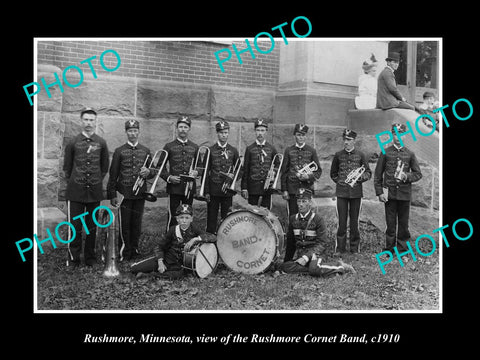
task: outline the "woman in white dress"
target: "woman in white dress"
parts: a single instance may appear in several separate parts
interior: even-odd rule
[[[355,105],[357,109],[372,109],[376,108],[377,82],[376,74],[377,64],[374,54],[372,54],[371,57],[363,62],[362,67],[364,74],[360,75],[358,82],[358,95],[355,99]]]

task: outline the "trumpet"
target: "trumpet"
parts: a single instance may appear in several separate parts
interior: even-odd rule
[[[405,173],[404,171],[404,167],[405,163],[400,159],[398,159],[397,164],[397,166],[394,174],[394,178],[400,181]]]
[[[366,170],[364,165],[362,165],[362,166],[358,168],[351,171],[347,176],[345,183],[353,188],[356,183],[365,171]]]
[[[314,172],[318,170],[318,166],[316,162],[313,161],[307,164],[302,168],[297,171],[297,176],[303,174],[310,175]]]
[[[157,151],[154,156],[150,165],[151,169],[154,165],[154,161],[158,152],[158,159],[155,166],[155,170],[159,169],[150,188],[150,190],[144,193],[143,196],[146,200],[150,202],[154,202],[158,199],[153,195],[159,178],[166,163],[168,157],[168,153],[166,150],[162,149],[162,150]],[[160,158],[163,153],[164,155],[163,159],[160,166],[161,167],[158,167],[159,161],[160,163]]]
[[[229,194],[234,195],[238,192],[235,189],[235,184],[237,180],[242,164],[241,163],[241,158],[238,158],[234,166],[230,166],[230,167],[227,173],[221,172],[222,171],[218,172],[222,175],[226,177],[222,185],[222,192]]]
[[[265,181],[264,187],[264,191],[268,191],[269,190],[275,192],[280,192],[277,188],[278,179],[280,174],[280,170],[283,163],[283,155],[279,154],[275,154],[275,156],[273,157],[271,165]]]
[[[133,186],[133,191],[134,195],[138,195],[139,192],[143,186],[146,180],[147,179],[141,176],[139,174]],[[151,160],[148,166],[149,171],[153,166],[158,155],[159,156],[160,155],[160,151],[156,151],[153,157],[149,156],[151,155],[147,155],[143,164],[142,167],[147,167],[148,160],[151,158]]]

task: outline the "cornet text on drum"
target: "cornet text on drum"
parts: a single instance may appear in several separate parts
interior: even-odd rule
[[[104,205],[100,205],[94,209],[91,215],[94,223],[100,228],[105,228],[111,225],[114,220],[114,215],[111,209]],[[76,231],[74,225],[68,221],[64,221],[57,224],[54,231],[56,238],[60,243],[67,244],[73,241],[76,236]],[[33,241],[29,238],[24,238],[15,242],[15,243],[23,262],[27,261],[23,254],[33,249]],[[57,248],[54,238],[49,228],[45,228],[46,231],[49,237],[39,241],[37,234],[33,235],[38,248],[41,254],[44,254],[42,243],[51,242],[53,248]],[[105,224],[99,223],[95,215],[99,209],[104,208],[109,213],[109,221]],[[87,235],[90,233],[85,221],[84,217],[88,215],[88,211],[72,218],[72,220],[80,220]],[[68,239],[64,240],[59,234],[60,228],[65,225],[70,228],[71,234]],[[28,243],[27,247],[22,247],[22,243]]]
[[[275,45],[275,41],[272,35],[268,32],[259,32],[255,37],[253,42],[254,46],[258,53],[263,54],[267,54],[274,50]],[[310,21],[307,17],[303,16],[299,16],[293,19],[290,27],[293,34],[298,38],[304,38],[310,35],[312,29],[312,25]],[[214,55],[220,68],[222,72],[226,72],[222,64],[231,59],[232,53],[229,48],[223,48],[223,49],[216,51]],[[250,53],[252,59],[255,59],[255,54],[250,43],[248,39],[245,38],[246,48],[242,50],[238,50],[235,44],[232,43],[232,47],[238,60],[239,64],[243,63],[240,55],[246,52]],[[266,36],[270,39],[271,45],[268,50],[264,50],[258,47],[258,38],[261,36]],[[295,24],[300,19],[304,21],[308,26],[308,31],[302,35],[298,33],[296,29]],[[285,44],[288,45],[288,41],[283,30],[284,26],[288,25],[288,22],[285,22],[270,29],[272,30],[278,30],[282,37]],[[223,52],[227,53],[226,57],[220,58],[219,54]]]
[[[467,120],[473,116],[473,106],[471,102],[464,98],[460,98],[453,103],[451,108],[452,112],[456,119],[463,121]],[[417,133],[424,137],[432,135],[436,130],[436,121],[428,114],[422,114],[415,119],[415,128]],[[385,154],[385,145],[391,143],[393,140],[393,134],[391,130],[386,130],[375,135],[378,143],[383,154]],[[407,131],[401,133],[395,128],[395,132],[400,142],[400,146],[404,146],[402,138],[409,134],[411,135],[414,142],[418,141],[417,140],[415,133],[409,121],[406,121]],[[430,119],[432,126],[431,131],[424,133],[419,127],[418,122],[424,118]],[[450,106],[448,104],[433,110],[433,114],[439,112],[447,128],[451,126],[444,111],[444,110]],[[460,103],[466,103],[470,112],[464,116],[460,116],[457,111],[457,105]],[[384,141],[380,140],[383,135],[388,135],[388,139]]]
[[[263,265],[269,259],[266,255],[270,255],[270,252],[265,248],[262,253],[257,259],[247,262],[240,260],[237,261],[236,264],[239,268],[249,269],[259,267]]]
[[[431,256],[437,248],[435,240],[430,234],[422,234],[415,239],[415,248],[417,253],[422,256],[425,257]],[[451,230],[456,239],[463,241],[468,240],[473,234],[473,225],[467,218],[460,218],[453,223]],[[384,265],[390,263],[394,259],[393,252],[386,250],[375,255],[383,275],[386,273]],[[404,267],[404,263],[402,257],[410,254],[414,262],[417,260],[415,253],[409,241],[406,242],[408,250],[402,253],[399,252],[396,246],[393,248],[401,267]],[[422,238],[427,238],[432,245],[430,252],[426,253],[422,252],[419,247],[419,243]],[[456,227],[459,222],[467,223],[469,231],[467,236],[460,236],[457,232]],[[447,224],[432,231],[433,234],[439,232],[442,236],[444,242],[447,248],[450,247],[447,237],[444,230],[450,226]],[[381,259],[382,255],[388,255],[388,258],[383,261]],[[462,235],[463,235],[464,230],[462,230]]]

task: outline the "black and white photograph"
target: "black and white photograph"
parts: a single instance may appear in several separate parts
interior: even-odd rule
[[[372,30],[349,31],[347,27],[334,31],[316,13],[288,11],[281,15],[245,17],[240,30],[221,17],[204,29],[191,24],[154,31],[77,31],[38,31],[16,43],[27,49],[15,80],[15,105],[22,115],[7,121],[14,125],[12,172],[5,188],[16,207],[8,215],[8,257],[13,263],[13,274],[6,273],[15,290],[12,298],[26,335],[53,328],[59,343],[90,353],[100,346],[127,353],[217,349],[226,352],[237,349],[306,349],[305,355],[346,348],[374,351],[407,350],[420,343],[426,350],[436,338],[438,348],[451,341],[470,340],[473,334],[462,335],[456,328],[468,318],[475,281],[473,268],[478,224],[475,213],[475,137],[476,97],[470,88],[477,77],[467,46],[471,35],[456,37],[435,26],[412,28],[382,19]]]

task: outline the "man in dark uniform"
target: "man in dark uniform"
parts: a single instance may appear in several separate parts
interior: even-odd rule
[[[350,252],[355,253],[359,252],[360,246],[360,235],[358,227],[358,222],[361,206],[361,200],[363,196],[363,190],[362,183],[371,179],[371,171],[365,157],[364,153],[355,148],[355,142],[357,135],[353,130],[345,129],[343,133],[344,145],[344,149],[335,154],[331,164],[330,177],[336,184],[337,209],[338,223],[335,252],[342,253],[346,253],[346,245],[347,223],[349,215],[350,217]],[[350,173],[362,167],[363,165],[364,171],[353,185],[353,187],[345,182]]]
[[[217,241],[215,235],[207,233],[203,231],[193,223],[193,210],[190,204],[182,204],[177,207],[176,211],[177,225],[173,226],[161,237],[158,248],[155,252],[155,255],[131,265],[131,272],[136,273],[159,272],[163,276],[171,278],[179,278],[184,276],[183,266],[183,252],[188,251],[197,243],[213,242]]]
[[[166,189],[169,196],[169,217],[167,225],[167,230],[172,226],[177,224],[174,214],[179,204],[187,204],[192,205],[196,187],[195,181],[184,181],[180,175],[188,175],[196,178],[197,173],[194,169],[196,156],[198,151],[198,145],[187,138],[191,127],[191,121],[187,116],[182,116],[177,121],[176,129],[177,137],[174,141],[166,144],[164,148],[168,153],[168,170],[164,167],[161,176],[167,183]],[[188,196],[185,196],[185,189],[191,186]]]
[[[111,203],[114,207],[120,205],[120,239],[121,241],[119,254],[121,260],[130,260],[138,255],[138,242],[141,232],[142,217],[144,210],[145,200],[142,195],[146,190],[146,181],[135,196],[133,188],[136,181],[139,176],[145,178],[153,176],[147,168],[143,166],[147,157],[151,160],[150,150],[146,147],[138,143],[139,129],[139,122],[135,120],[128,120],[125,124],[125,129],[127,137],[127,143],[115,149],[113,156],[109,174],[109,180],[107,186],[107,197],[111,199]],[[117,191],[124,196],[122,203],[118,205]]]
[[[271,208],[271,193],[264,190],[265,181],[268,174],[274,157],[277,153],[275,147],[266,141],[266,134],[268,130],[268,124],[262,119],[258,119],[254,125],[256,136],[256,141],[247,147],[245,151],[243,169],[243,174],[241,184],[241,194],[243,198],[247,199],[249,204],[254,205],[259,205],[269,209]],[[262,198],[261,203],[259,204],[260,197]]]
[[[72,222],[72,219],[82,219],[80,215],[88,211],[88,215],[83,218],[86,225],[86,236],[84,250],[84,261],[87,266],[91,266],[96,262],[95,249],[96,233],[92,215],[94,209],[99,206],[100,202],[103,198],[102,183],[104,177],[108,171],[109,163],[109,155],[106,141],[95,133],[97,116],[96,112],[90,108],[81,112],[80,117],[82,121],[83,131],[75,137],[66,145],[63,170],[67,181],[66,195],[67,203],[68,221],[74,225],[76,233],[75,239],[68,244],[68,256],[67,265],[79,265],[82,246],[82,221]]]
[[[385,203],[386,229],[386,245],[384,250],[388,250],[392,252],[396,245],[400,253],[408,250],[406,242],[410,240],[409,225],[409,216],[411,197],[411,183],[421,180],[422,174],[417,159],[414,153],[404,146],[400,146],[400,142],[395,131],[395,126],[400,134],[407,131],[405,124],[393,124],[392,128],[393,138],[393,144],[385,150],[385,154],[381,153],[377,163],[374,175],[374,185],[376,194],[381,202]]]
[[[219,210],[221,218],[225,218],[229,211],[231,211],[233,194],[226,192],[221,189],[225,183],[229,188],[234,176],[234,168],[239,158],[239,154],[237,149],[231,145],[227,143],[229,134],[229,125],[226,121],[221,121],[216,124],[216,129],[218,141],[210,147],[210,157],[205,190],[205,196],[207,199],[207,226],[206,231],[213,234],[216,234],[218,214]]]
[[[296,248],[295,253],[294,260],[285,261],[280,265],[279,269],[287,273],[307,273],[313,276],[320,277],[325,277],[339,273],[340,274],[347,272],[354,271],[352,266],[344,263],[340,259],[337,265],[329,265],[324,263],[326,239],[326,227],[323,219],[316,213],[312,209],[312,191],[308,189],[299,188],[296,195],[299,211],[298,213],[290,216],[287,234],[287,242],[290,238],[294,243]]]

